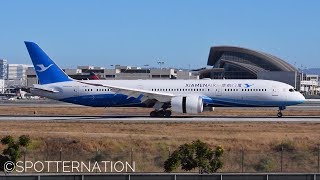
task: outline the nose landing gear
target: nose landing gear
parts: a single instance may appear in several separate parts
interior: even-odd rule
[[[281,118],[283,115],[281,111],[282,110],[278,110],[277,117]]]
[[[285,106],[281,106],[281,108],[280,106],[277,114],[277,117],[281,118],[283,115],[281,111],[286,109],[286,107]]]

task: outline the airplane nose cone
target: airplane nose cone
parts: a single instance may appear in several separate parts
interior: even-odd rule
[[[295,100],[294,100],[296,104],[301,104],[305,102],[305,98],[300,92],[296,92],[296,95],[294,97]]]
[[[305,97],[300,93],[299,92],[300,96],[300,102],[303,103],[305,102]]]

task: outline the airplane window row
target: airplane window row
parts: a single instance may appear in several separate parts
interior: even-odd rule
[[[204,89],[151,89],[151,91],[207,91]],[[206,90],[209,91],[209,89]]]
[[[96,89],[96,91],[110,91],[110,89]],[[83,89],[86,91],[93,91],[93,89]]]
[[[265,89],[242,89],[242,91],[268,91]],[[238,89],[225,89],[225,91],[238,91]]]
[[[242,89],[242,91],[267,91],[267,89]]]
[[[225,91],[238,91],[238,89],[225,89]]]

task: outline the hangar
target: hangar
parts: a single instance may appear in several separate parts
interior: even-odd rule
[[[214,67],[211,69],[203,69],[199,71],[200,78],[224,79],[263,79],[274,80],[286,83],[291,85],[299,90],[300,88],[300,75],[299,71],[295,67],[283,60],[267,53],[262,52],[240,47],[228,46],[216,46],[210,48],[210,50],[207,65]]]

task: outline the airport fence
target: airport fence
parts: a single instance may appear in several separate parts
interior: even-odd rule
[[[129,173],[131,174],[124,173],[119,174],[41,174],[7,175],[0,175],[0,180],[103,180],[107,179],[114,180],[320,180],[320,174],[312,173],[226,173],[206,174],[198,175],[200,174],[182,173]]]
[[[246,150],[245,148],[239,147],[225,149],[223,157],[223,168],[218,172],[231,173],[274,172],[281,172],[288,173],[292,172],[307,173],[320,173],[320,150],[319,146],[296,150],[287,146],[279,146],[272,149],[258,151]],[[48,147],[35,151],[28,151],[23,154],[22,161],[30,161],[34,162],[39,161],[68,161],[72,161],[93,162],[97,162],[101,165],[106,161],[111,161],[114,163],[118,161],[124,162],[133,167],[133,163],[134,165],[135,172],[163,172],[163,165],[165,160],[169,157],[172,151],[169,147],[163,147],[150,152],[148,148],[141,147],[112,150],[106,147],[90,151],[72,145],[73,142],[69,142],[68,149],[57,147]],[[183,170],[179,169],[175,172],[184,172]],[[115,172],[108,168],[107,172]],[[49,172],[45,169],[49,167],[43,167],[45,168],[43,172]],[[128,171],[121,171],[124,172],[131,172],[130,167]],[[90,172],[99,172],[98,170]],[[195,170],[191,172],[199,172]]]

